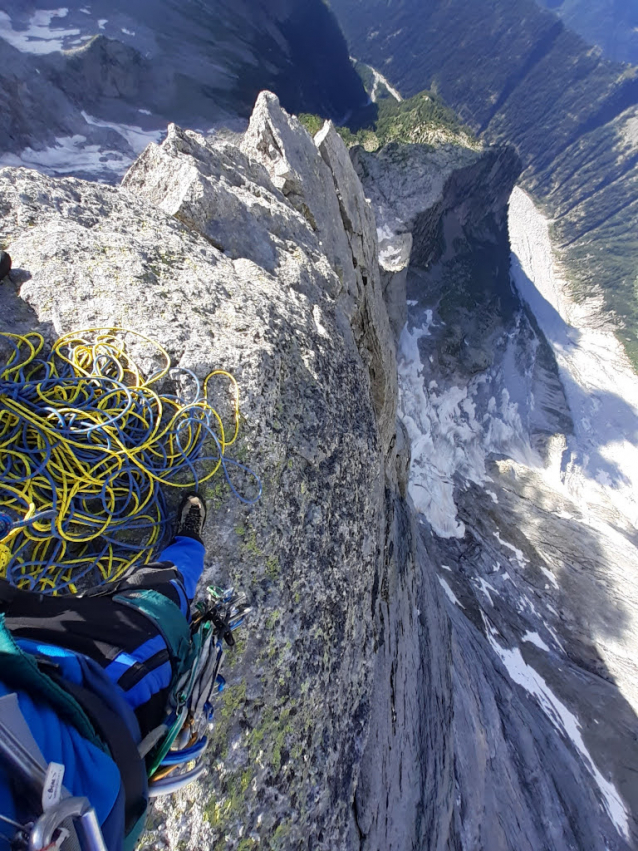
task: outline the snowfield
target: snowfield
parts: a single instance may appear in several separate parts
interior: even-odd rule
[[[638,529],[638,378],[610,324],[605,322],[600,303],[578,304],[570,296],[568,284],[560,272],[551,244],[548,222],[535,207],[531,199],[520,189],[515,188],[510,203],[510,233],[513,255],[512,271],[515,284],[521,296],[528,304],[553,348],[574,421],[575,435],[570,437],[557,475],[574,499],[589,509],[612,506]]]
[[[0,37],[22,52],[41,55],[59,51],[78,44],[78,38],[81,34],[80,29],[63,27],[59,25],[59,20],[64,18],[70,13],[66,7],[54,10],[37,10],[30,16],[26,29],[14,29],[11,19],[6,12],[0,10]]]
[[[514,189],[509,210],[512,285],[529,308],[554,353],[564,394],[542,396],[549,373],[557,385],[554,366],[537,369],[541,343],[526,313],[520,309],[497,341],[492,365],[475,375],[440,372],[435,353],[446,327],[426,298],[408,301],[408,321],[401,334],[398,351],[400,414],[411,439],[410,495],[426,529],[437,539],[439,583],[453,617],[473,618],[478,607],[485,627],[483,634],[516,689],[522,688],[579,756],[597,788],[601,805],[620,835],[626,839],[631,835],[629,811],[621,794],[623,781],[608,774],[609,739],[597,739],[598,712],[616,726],[615,705],[593,702],[575,686],[567,669],[573,648],[590,647],[628,705],[638,713],[635,658],[638,651],[638,556],[635,544],[638,525],[638,380],[597,298],[581,305],[573,298],[552,247],[549,224],[522,189]],[[573,430],[545,417],[544,404],[561,406],[573,419]],[[413,297],[420,292],[418,275],[407,292]],[[609,615],[597,617],[596,598]],[[579,539],[591,541],[590,551],[580,547]]]

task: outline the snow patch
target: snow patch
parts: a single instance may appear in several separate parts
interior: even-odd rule
[[[379,253],[379,263],[386,271],[400,272],[408,266],[413,244],[413,238],[411,233],[396,232],[401,224],[393,220],[386,222],[378,222],[377,230]]]
[[[516,288],[530,307],[553,348],[574,422],[575,434],[567,437],[567,449],[563,463],[561,454],[553,474],[555,478],[554,486],[563,487],[572,499],[586,509],[613,507],[638,528],[638,378],[605,315],[602,299],[590,298],[578,303],[571,296],[568,284],[561,273],[552,248],[548,222],[535,207],[531,199],[521,189],[515,188],[510,201],[509,225],[513,252],[512,275]]]
[[[497,539],[500,544],[506,548],[514,552],[514,554],[521,568],[525,568],[526,564],[530,561],[526,558],[521,550],[508,542],[502,539],[498,531],[492,533]]]
[[[400,415],[410,436],[412,451],[409,490],[417,511],[425,516],[437,535],[446,538],[465,536],[465,525],[458,520],[454,494],[456,476],[482,486],[488,480],[485,463],[489,453],[496,452],[506,454],[532,467],[542,463],[529,446],[516,403],[512,402],[508,390],[503,390],[498,399],[493,397],[488,408],[488,413],[480,422],[477,418],[474,398],[487,378],[479,375],[465,387],[454,386],[441,390],[430,381],[426,390],[427,374],[419,350],[419,341],[429,335],[434,322],[432,310],[426,310],[423,325],[411,330],[406,324],[401,335],[399,345],[399,403]]]
[[[491,594],[492,593],[498,596],[498,591],[485,580],[481,577],[475,577],[474,581],[483,594],[488,598],[490,606],[494,607],[494,603]]]
[[[112,129],[125,139],[135,153],[140,154],[151,142],[159,142],[163,134],[162,130],[154,130],[146,131],[139,127],[100,120],[83,111],[82,116],[88,124],[98,127]]]
[[[518,647],[503,648],[495,639],[493,630],[488,629],[488,640],[505,667],[511,679],[536,699],[547,716],[557,729],[573,743],[593,777],[601,793],[603,806],[617,829],[625,838],[629,840],[629,821],[627,809],[615,786],[603,776],[595,764],[583,740],[579,720],[551,690],[545,681],[536,670],[525,662]]]
[[[92,173],[105,175],[120,174],[131,164],[131,159],[116,151],[105,151],[98,145],[85,145],[87,137],[77,134],[70,137],[56,137],[56,145],[38,151],[27,148],[17,155],[8,153],[0,155],[0,166],[25,167],[32,168],[52,176],[85,170]]]
[[[21,52],[41,55],[64,50],[66,41],[70,38],[81,35],[80,29],[68,29],[52,27],[54,19],[65,18],[69,12],[68,8],[62,8],[51,10],[36,10],[29,19],[26,28],[15,30],[8,14],[0,10],[0,37],[6,41]]]
[[[563,644],[559,638],[555,630],[546,624],[545,623],[545,627],[556,643],[557,647],[559,647],[565,653],[565,649]]]
[[[454,604],[463,609],[465,608],[458,599],[447,582],[442,577],[438,577],[439,582],[449,600]]]
[[[524,642],[531,643],[543,650],[550,653],[550,648],[540,637],[537,632],[526,632],[526,634],[520,639]]]
[[[559,585],[554,575],[550,570],[539,565],[541,571],[549,580],[556,589],[559,590]]]

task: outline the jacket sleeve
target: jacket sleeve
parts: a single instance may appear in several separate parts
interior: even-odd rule
[[[118,590],[129,588],[149,588],[165,595],[175,603],[186,617],[190,618],[190,605],[195,595],[198,583],[203,572],[205,551],[203,544],[191,538],[180,537],[174,540],[160,555],[160,560],[137,569],[119,586]]]

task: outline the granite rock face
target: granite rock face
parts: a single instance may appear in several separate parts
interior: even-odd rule
[[[245,588],[256,609],[226,673],[229,685],[220,704],[208,775],[201,783],[155,808],[147,842],[165,847],[251,847],[263,839],[271,848],[346,848],[357,830],[353,803],[371,719],[386,691],[375,684],[375,667],[385,664],[384,642],[399,639],[402,624],[380,625],[390,586],[406,588],[400,606],[413,619],[421,582],[414,573],[410,516],[404,500],[409,449],[403,431],[396,437],[396,360],[381,296],[374,220],[341,140],[327,127],[320,151],[303,128],[280,108],[274,95],[263,94],[241,149],[171,127],[165,144],[149,148],[118,189],[71,179],[56,180],[20,168],[0,170],[1,241],[13,256],[13,281],[2,286],[2,330],[42,332],[49,339],[70,330],[104,325],[130,327],[162,342],[176,363],[202,376],[218,366],[233,372],[241,386],[242,438],[237,452],[261,475],[265,493],[253,510],[238,504],[220,481],[209,489],[206,580]],[[287,164],[295,190],[290,199],[268,172],[281,176],[278,160]],[[266,145],[276,132],[276,156]]]
[[[208,147],[201,137],[170,126],[167,140],[160,146],[150,146],[126,176],[122,185],[141,194],[200,233],[231,257],[245,257],[272,272],[300,246],[316,251],[317,240],[336,277],[327,280],[325,285],[349,320],[357,345],[368,371],[372,397],[379,424],[384,455],[395,433],[396,405],[396,360],[380,285],[374,217],[349,158],[346,147],[330,123],[318,142],[321,156],[317,157],[317,147],[296,119],[283,112],[275,95],[264,91],[259,98],[239,151],[232,143]],[[299,215],[290,217],[291,205]]]
[[[507,251],[507,200],[520,171],[520,161],[512,148],[505,146],[477,146],[473,148],[447,144],[434,150],[426,146],[389,144],[375,155],[357,147],[353,153],[353,162],[375,210],[379,237],[380,262],[385,299],[394,333],[397,340],[407,320],[406,281],[409,267],[425,268],[439,264],[456,263],[465,255],[469,256],[475,244],[481,243],[492,256],[491,276],[505,278],[504,294],[508,289],[508,268],[498,268],[503,252],[498,250],[499,245]]]
[[[206,581],[245,589],[255,609],[225,672],[229,684],[218,704],[207,775],[194,786],[154,806],[144,847],[156,849],[288,849],[384,851],[439,849],[628,851],[635,836],[635,713],[618,686],[634,675],[618,614],[618,569],[635,570],[635,541],[628,526],[595,536],[574,503],[550,488],[540,471],[558,452],[573,423],[551,348],[511,287],[506,210],[520,162],[508,147],[387,148],[376,155],[348,151],[329,122],[313,140],[271,93],[262,93],[242,139],[207,138],[171,125],[164,143],[149,146],[117,188],[8,168],[0,171],[0,246],[13,256],[13,276],[0,287],[0,330],[42,332],[48,339],[86,326],[128,326],[162,342],[177,364],[203,377],[214,367],[232,371],[241,387],[242,433],[234,456],[260,473],[265,493],[252,510],[235,501],[222,480],[208,487]]]
[[[399,408],[412,445],[409,491],[419,515],[417,574],[444,592],[451,617],[450,643],[441,629],[424,650],[432,667],[425,667],[421,709],[432,717],[422,757],[438,758],[438,773],[430,776],[428,789],[454,797],[452,821],[439,801],[434,824],[427,820],[428,800],[418,805],[423,833],[395,835],[388,828],[392,820],[375,819],[381,785],[367,798],[364,782],[358,790],[364,848],[435,847],[444,835],[443,846],[466,849],[629,849],[635,844],[637,803],[634,778],[638,768],[635,647],[637,553],[635,526],[611,506],[598,513],[562,484],[561,469],[575,463],[568,450],[576,426],[552,348],[511,282],[507,200],[521,167],[510,148],[428,150],[390,145],[376,155],[357,150],[353,157],[377,217],[381,255],[405,282],[407,298],[399,344]],[[452,676],[442,689],[448,707],[440,713],[425,704],[443,664]],[[392,749],[377,747],[378,731],[374,731],[368,745],[377,766]],[[445,758],[453,765],[453,790],[446,786]],[[427,602],[420,600],[420,617],[429,617]],[[379,838],[379,820],[387,832]]]

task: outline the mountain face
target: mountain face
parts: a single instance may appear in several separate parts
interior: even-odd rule
[[[322,3],[180,4],[97,4],[53,11],[22,4],[3,6],[2,116],[15,144],[0,164],[33,163],[45,171],[117,178],[137,150],[145,149],[117,188],[13,168],[0,169],[0,245],[14,257],[14,277],[0,288],[0,330],[38,331],[49,340],[82,326],[129,325],[163,342],[176,363],[204,377],[212,368],[229,368],[241,385],[244,438],[238,450],[261,475],[265,495],[252,511],[230,500],[221,484],[210,489],[206,582],[245,588],[255,612],[226,673],[229,684],[217,707],[207,777],[154,808],[143,848],[344,850],[627,851],[637,846],[638,698],[638,387],[596,305],[571,298],[616,269],[619,286],[604,293],[629,310],[622,274],[633,247],[634,78],[590,51],[553,16],[529,3],[446,0],[427,4],[335,1],[363,57],[408,95],[432,83],[491,144],[435,134],[423,145],[348,150],[330,123],[313,140],[270,93],[260,95],[246,131],[204,135],[171,125],[161,145],[169,112],[203,126],[244,114],[263,73],[296,105],[341,116],[354,102],[337,58],[324,78],[334,29]],[[581,228],[562,256],[572,263],[572,291],[550,266],[550,238]],[[550,227],[515,183],[522,181],[556,216]],[[614,237],[619,251],[612,264],[595,253]]]
[[[515,144],[524,165],[521,184],[541,205],[552,222],[552,236],[577,298],[603,297],[606,312],[616,317],[621,327],[619,334],[630,357],[638,368],[638,297],[634,286],[638,272],[638,134],[638,77],[635,69],[611,63],[564,26],[554,14],[538,8],[531,0],[500,2],[453,0],[406,0],[400,4],[382,1],[334,0],[331,4],[344,28],[354,55],[375,67],[406,97],[431,87],[473,128],[489,140]]]
[[[539,284],[551,253],[547,234],[542,245],[530,200],[517,189],[509,206],[509,229],[517,255],[510,270],[507,202],[521,165],[510,148],[488,148],[481,151],[445,146],[438,150],[390,145],[374,155],[357,148],[352,158],[375,209],[380,236],[380,258],[391,321],[396,304],[404,304],[404,313],[393,326],[399,331],[399,410],[412,447],[409,492],[419,518],[419,568],[428,576],[434,570],[450,608],[452,644],[450,651],[452,720],[445,755],[453,760],[456,798],[448,839],[427,840],[425,846],[476,849],[626,849],[636,843],[636,799],[638,671],[627,659],[636,657],[638,549],[636,410],[623,398],[638,399],[638,379],[629,367],[622,373],[622,352],[604,351],[605,333],[572,314],[570,325],[527,276],[534,275]],[[370,832],[363,848],[419,847],[417,838],[395,845]]]
[[[607,57],[617,61],[638,64],[638,2],[634,0],[538,0],[539,4],[559,15],[568,27],[578,33],[588,42],[600,46]]]
[[[13,256],[12,280],[2,283],[0,329],[12,333],[41,332],[49,341],[68,329],[113,325],[132,327],[163,343],[175,363],[203,377],[213,369],[227,368],[240,383],[243,438],[238,450],[263,481],[263,497],[252,510],[231,497],[222,478],[208,491],[207,562],[203,582],[243,587],[256,611],[225,671],[228,684],[216,707],[216,727],[207,780],[157,804],[145,847],[245,849],[256,847],[332,849],[348,846],[355,831],[353,801],[373,709],[386,687],[374,684],[375,664],[406,631],[411,640],[402,653],[418,653],[420,626],[414,610],[423,603],[410,540],[412,522],[405,492],[409,450],[396,425],[397,374],[394,347],[381,292],[374,218],[342,141],[330,126],[317,146],[298,122],[282,110],[274,94],[262,94],[241,144],[217,141],[171,126],[164,144],[149,147],[118,188],[72,179],[55,179],[24,169],[0,169],[0,239]],[[405,618],[382,626],[389,588],[401,588],[392,604]],[[401,674],[414,691],[411,664]]]
[[[244,125],[260,89],[267,87],[278,93],[290,111],[308,109],[339,119],[366,101],[365,91],[349,60],[344,39],[329,9],[319,0],[266,2],[262,0],[204,2],[200,0],[142,0],[83,3],[73,0],[62,9],[51,9],[48,2],[7,0],[0,14],[0,162],[8,166],[23,163],[57,174],[71,173],[113,182],[150,141],[159,140],[169,120],[205,130],[219,123]]]
[[[149,145],[118,188],[12,168],[0,170],[0,242],[14,257],[13,278],[2,285],[0,329],[20,333],[37,330],[48,340],[85,326],[130,326],[163,343],[176,364],[204,377],[212,368],[228,368],[240,382],[243,438],[237,450],[262,477],[264,498],[250,510],[214,485],[208,494],[206,582],[245,588],[255,610],[225,673],[229,684],[217,704],[208,775],[178,795],[155,803],[143,849],[298,849],[359,851],[439,849],[629,851],[636,841],[636,695],[638,541],[632,525],[610,499],[587,502],[574,393],[555,351],[570,352],[570,339],[542,333],[518,269],[511,287],[507,203],[522,166],[511,146],[438,144],[348,150],[329,122],[314,139],[266,92],[260,96],[245,134],[234,139],[208,138],[172,125],[162,145]],[[532,233],[523,205],[508,217],[525,268],[524,238]],[[564,458],[577,490],[560,479]]]

